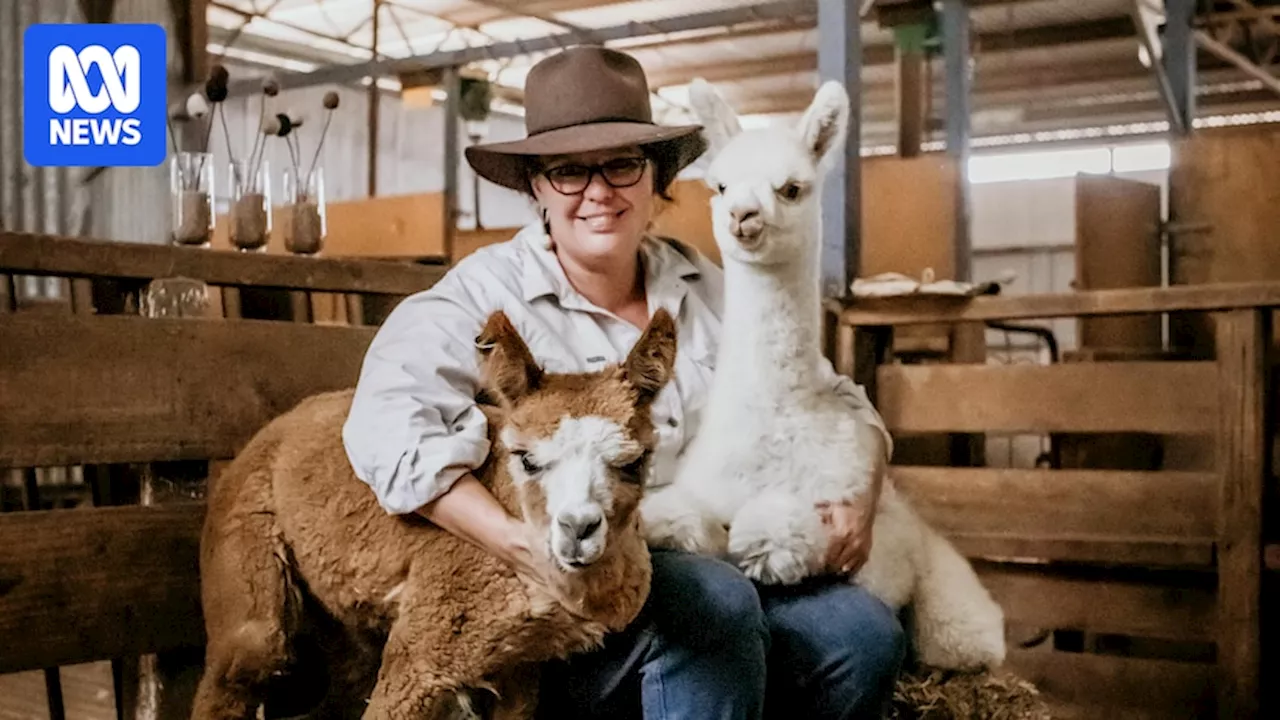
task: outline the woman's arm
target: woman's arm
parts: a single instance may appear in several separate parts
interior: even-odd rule
[[[450,489],[418,511],[420,515],[449,532],[477,546],[521,572],[537,578],[530,549],[523,530],[523,523],[512,517],[490,492],[472,474],[467,473],[453,483]]]
[[[458,279],[447,275],[432,290],[408,297],[396,307],[379,328],[366,353],[343,434],[347,455],[357,476],[371,487],[381,506],[390,514],[413,513],[445,493],[464,474],[481,466],[490,451],[487,420],[475,401],[479,383],[479,366],[474,342],[489,311],[468,293]]]

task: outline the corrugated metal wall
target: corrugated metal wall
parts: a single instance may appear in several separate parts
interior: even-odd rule
[[[167,241],[167,168],[112,168],[95,171],[90,168],[36,168],[25,163],[22,150],[22,37],[27,27],[35,23],[83,22],[77,0],[0,0],[0,229],[63,235],[87,234],[102,239],[160,243]],[[116,22],[156,22],[170,28],[168,0],[117,0]],[[59,297],[62,285],[56,278],[22,278],[17,291],[24,297]]]
[[[16,231],[63,234],[69,231],[73,189],[81,171],[71,168],[38,168],[27,165],[23,159],[22,102],[24,87],[22,75],[22,38],[27,26],[43,22],[79,22],[81,17],[75,0],[4,0],[0,5],[0,228]],[[17,292],[26,297],[57,296],[61,287],[57,280],[26,277],[17,282]]]
[[[91,184],[90,216],[86,230],[93,238],[161,244],[168,242],[170,220],[168,200],[168,165],[149,168],[107,168]],[[118,23],[141,22],[162,24],[169,38],[169,74],[172,79],[180,72],[180,54],[176,45],[168,0],[116,0],[113,20]]]

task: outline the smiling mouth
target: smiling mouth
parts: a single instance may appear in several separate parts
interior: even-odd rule
[[[579,216],[576,218],[580,221],[587,222],[612,219],[621,217],[626,211],[626,209],[611,213],[600,213],[589,216]]]

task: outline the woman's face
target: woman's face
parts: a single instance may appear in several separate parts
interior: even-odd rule
[[[572,155],[543,158],[543,171],[534,177],[532,187],[539,204],[546,209],[552,235],[558,248],[582,264],[593,266],[634,255],[649,224],[654,207],[654,177],[652,165],[638,148],[633,147]]]

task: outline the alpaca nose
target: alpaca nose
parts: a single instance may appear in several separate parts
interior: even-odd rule
[[[744,207],[736,207],[731,210],[731,216],[736,224],[741,225],[758,216],[759,212],[758,208]]]
[[[757,236],[763,228],[763,224],[758,207],[737,206],[730,210],[730,231],[735,237],[744,238],[751,238]]]
[[[599,510],[585,510],[577,512],[566,512],[559,515],[557,521],[565,534],[579,541],[589,538],[599,530],[604,520]]]

